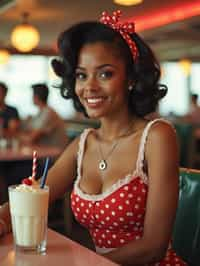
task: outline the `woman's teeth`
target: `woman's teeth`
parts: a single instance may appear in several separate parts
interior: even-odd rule
[[[93,103],[98,103],[102,101],[103,100],[102,96],[101,98],[87,98],[87,102],[92,104]]]

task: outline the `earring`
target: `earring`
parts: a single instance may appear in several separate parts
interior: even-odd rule
[[[132,91],[133,89],[133,85],[129,85],[128,88],[129,91]]]

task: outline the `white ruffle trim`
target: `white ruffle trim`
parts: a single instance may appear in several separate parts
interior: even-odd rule
[[[79,186],[79,181],[81,177],[82,176],[78,176],[77,179],[74,184],[74,190],[77,195],[81,198],[87,200],[97,201],[102,200],[110,195],[116,191],[123,186],[128,184],[129,183],[133,180],[139,177],[144,184],[148,185],[148,179],[145,173],[143,172],[139,172],[135,171],[133,172],[135,173],[126,175],[125,177],[120,179],[115,183],[108,189],[107,190],[100,194],[88,194],[82,191]]]

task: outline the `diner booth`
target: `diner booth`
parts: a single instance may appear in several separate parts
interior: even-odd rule
[[[97,19],[101,11],[106,10],[112,11],[121,8],[127,15],[125,19],[129,21],[136,20],[136,29],[150,45],[161,63],[161,84],[166,84],[168,88],[168,94],[161,101],[156,112],[156,117],[162,117],[171,123],[176,131],[180,154],[179,191],[179,203],[172,238],[172,245],[175,251],[191,266],[200,266],[200,260],[200,129],[200,111],[199,115],[199,121],[190,120],[190,96],[196,94],[199,98],[197,105],[200,106],[200,88],[199,84],[200,62],[199,24],[200,8],[198,1],[185,1],[177,0],[172,3],[152,0],[144,1],[139,5],[119,6],[113,1],[85,1],[65,1],[37,1],[19,1],[9,0],[0,2],[0,82],[7,84],[8,90],[5,100],[7,104],[17,109],[20,121],[20,125],[13,136],[3,134],[1,119],[1,102],[0,106],[0,205],[8,201],[8,186],[20,183],[26,178],[33,175],[33,168],[36,168],[35,178],[39,179],[44,173],[45,166],[48,158],[48,169],[52,166],[68,144],[83,132],[87,128],[99,128],[100,121],[89,119],[76,111],[71,100],[62,99],[58,88],[60,84],[60,80],[53,71],[51,65],[52,59],[58,56],[56,41],[58,34],[71,24],[84,20],[90,20]],[[118,265],[94,253],[94,245],[87,231],[77,223],[71,211],[70,202],[71,187],[66,191],[65,195],[49,207],[48,216],[48,248],[45,256],[39,256],[23,254],[19,255],[14,252],[11,233],[0,239],[0,266],[29,265],[70,265]],[[38,83],[45,84],[49,87],[48,105],[56,111],[63,121],[66,135],[66,143],[63,148],[55,145],[43,145],[36,143],[23,143],[20,138],[20,130],[25,127],[30,119],[38,114],[38,109],[33,100],[31,85]],[[29,30],[33,36],[33,41],[29,44],[19,38],[20,30],[23,30],[23,38],[27,34],[24,30]]]

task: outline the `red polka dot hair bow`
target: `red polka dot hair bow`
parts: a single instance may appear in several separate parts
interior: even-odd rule
[[[121,16],[122,12],[119,10],[113,12],[112,16],[109,15],[106,11],[102,12],[102,15],[100,19],[100,22],[110,27],[119,32],[126,41],[132,53],[134,60],[136,60],[138,55],[138,51],[135,43],[131,38],[129,34],[134,33],[135,31],[135,27],[134,23],[130,22],[120,23],[119,20]]]

